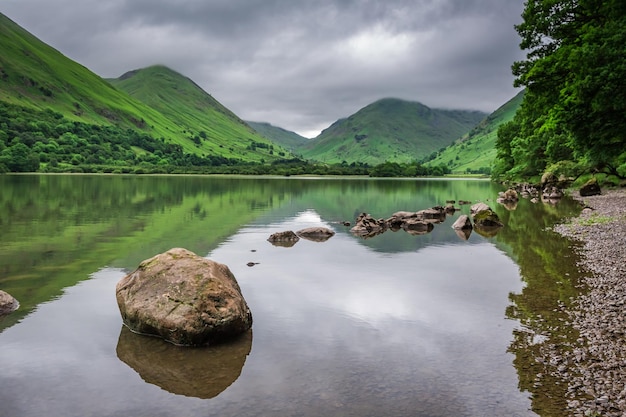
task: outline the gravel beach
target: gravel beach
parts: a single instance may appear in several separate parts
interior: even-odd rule
[[[584,203],[586,207],[579,216],[555,227],[555,231],[562,235],[582,242],[580,269],[585,271],[582,283],[586,289],[566,311],[571,326],[579,331],[578,343],[566,351],[555,351],[550,354],[563,358],[563,366],[558,368],[559,377],[568,384],[568,410],[572,416],[626,416],[626,190],[604,190],[600,196],[582,197],[576,193],[571,196]]]

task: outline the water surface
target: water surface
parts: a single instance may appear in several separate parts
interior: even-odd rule
[[[556,304],[574,294],[569,244],[547,230],[552,223],[576,210],[568,200],[554,206],[523,200],[513,212],[494,202],[500,187],[485,180],[401,180],[203,177],[75,176],[0,176],[0,288],[20,299],[21,309],[0,321],[0,416],[332,416],[519,416],[550,415],[559,408],[533,387],[532,346],[524,342],[527,331],[542,333],[534,317],[542,313],[548,317]],[[131,333],[123,327],[114,296],[115,284],[142,260],[173,247],[183,247],[231,267],[255,318],[252,331],[229,345],[190,350]],[[384,218],[399,210],[415,211],[441,204],[448,200],[487,201],[507,224],[495,237],[487,238],[474,233],[464,241],[450,227],[458,215],[470,211],[466,205],[427,235],[416,236],[400,231],[365,239],[353,236],[341,221],[352,221],[361,211]],[[302,240],[290,248],[272,246],[267,240],[271,233],[324,225],[337,233],[325,243]]]

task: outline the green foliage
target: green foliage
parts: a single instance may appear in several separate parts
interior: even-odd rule
[[[425,166],[418,162],[414,161],[410,163],[400,163],[388,161],[374,166],[369,172],[369,177],[408,177],[431,176],[441,176],[452,173],[446,165],[443,164],[435,166]]]
[[[620,0],[601,1],[597,0],[574,1],[532,0],[527,2],[523,15],[524,21],[516,27],[521,39],[520,47],[527,51],[527,59],[513,64],[516,86],[525,86],[527,91],[522,105],[513,122],[501,132],[496,145],[498,154],[494,176],[525,177],[539,174],[549,166],[563,160],[570,160],[620,176],[618,159],[626,144],[626,90],[623,85],[626,73],[626,4]]]

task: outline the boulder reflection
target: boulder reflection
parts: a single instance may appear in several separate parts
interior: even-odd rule
[[[252,331],[250,330],[231,342],[209,347],[195,348],[176,346],[161,339],[132,333],[126,326],[122,326],[116,351],[119,359],[138,373],[144,381],[158,386],[165,390],[174,394],[206,399],[215,397],[231,385],[240,375],[252,345]]]

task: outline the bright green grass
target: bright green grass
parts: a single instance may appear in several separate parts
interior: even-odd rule
[[[162,67],[154,67],[133,87],[144,92],[135,98],[101,78],[83,66],[73,61],[24,30],[4,15],[0,14],[0,99],[6,102],[40,110],[49,109],[62,115],[70,120],[99,125],[113,125],[142,132],[156,138],[163,138],[168,142],[181,145],[185,152],[201,155],[216,155],[248,161],[275,160],[284,149],[278,147],[271,152],[269,147],[247,149],[252,141],[270,143],[198,87],[190,80]],[[208,138],[199,146],[191,139],[203,130]]]

